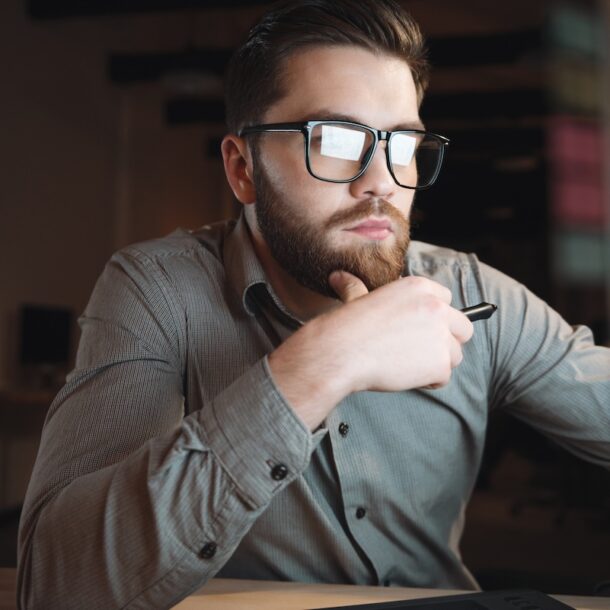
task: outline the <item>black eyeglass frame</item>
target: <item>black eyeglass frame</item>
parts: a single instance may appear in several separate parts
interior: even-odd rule
[[[388,169],[396,184],[400,187],[418,191],[428,189],[436,182],[442,166],[445,148],[449,145],[450,140],[442,135],[416,129],[408,130],[385,131],[376,129],[359,123],[341,120],[310,120],[312,121],[276,123],[249,126],[239,130],[237,135],[240,137],[252,134],[272,132],[299,132],[304,134],[306,165],[308,172],[312,177],[322,181],[334,183],[350,183],[360,178],[368,168],[380,141],[387,141],[386,151],[386,161]],[[313,129],[320,124],[352,126],[363,129],[372,134],[374,138],[374,142],[362,163],[362,167],[357,175],[349,179],[336,179],[322,178],[313,172],[310,162],[310,136]],[[437,140],[440,145],[437,166],[432,177],[427,184],[420,186],[407,186],[400,183],[393,170],[390,158],[390,140],[396,134],[420,134]]]

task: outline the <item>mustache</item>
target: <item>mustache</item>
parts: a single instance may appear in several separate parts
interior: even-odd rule
[[[355,222],[373,215],[382,215],[386,216],[398,226],[402,226],[409,221],[399,210],[386,200],[379,198],[373,198],[363,201],[351,208],[334,213],[328,220],[326,224],[329,229],[334,228],[347,223]]]

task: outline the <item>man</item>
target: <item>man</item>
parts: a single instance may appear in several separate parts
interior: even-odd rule
[[[390,0],[303,0],[273,11],[255,28],[232,62],[227,85],[227,113],[230,132],[221,143],[227,178],[245,212],[239,220],[130,247],[114,256],[100,278],[81,322],[83,332],[76,367],[50,409],[24,511],[20,535],[19,603],[27,608],[147,608],[171,606],[214,576],[475,589],[476,584],[461,560],[458,547],[465,507],[477,476],[489,409],[504,407],[581,456],[607,466],[610,462],[610,350],[594,346],[588,329],[574,329],[523,287],[468,255],[409,241],[409,216],[415,191],[434,183],[447,141],[425,131],[417,112],[427,81],[422,38],[414,22]],[[498,314],[475,328],[459,309],[484,300],[498,304]]]

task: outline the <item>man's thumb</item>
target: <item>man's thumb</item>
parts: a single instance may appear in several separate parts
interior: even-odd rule
[[[369,293],[368,290],[363,282],[357,277],[345,271],[333,271],[329,277],[329,283],[340,299],[345,303],[352,301]]]

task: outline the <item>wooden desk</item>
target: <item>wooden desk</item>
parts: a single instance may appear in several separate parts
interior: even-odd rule
[[[374,587],[347,585],[308,584],[280,582],[222,579],[213,579],[204,587],[174,607],[175,610],[302,610],[327,606],[336,606],[406,599],[445,595],[459,591],[447,591],[423,589]],[[15,610],[16,569],[0,569],[0,610]],[[610,610],[610,598],[563,596],[557,595],[557,599],[580,610]]]

